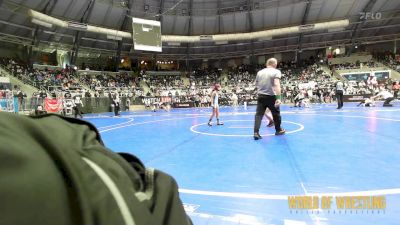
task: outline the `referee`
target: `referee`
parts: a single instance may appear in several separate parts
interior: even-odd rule
[[[340,80],[338,83],[337,81],[336,88],[336,94],[337,102],[338,106],[337,109],[341,109],[343,106],[343,101],[344,89],[344,85]]]
[[[285,134],[285,130],[281,128],[281,118],[280,111],[279,107],[281,103],[281,87],[280,82],[281,74],[280,70],[276,69],[277,65],[277,61],[274,57],[267,60],[266,66],[267,67],[257,73],[256,80],[256,86],[258,89],[258,93],[257,108],[255,117],[254,132],[254,139],[257,140],[262,138],[259,133],[261,122],[267,108],[269,108],[272,114],[275,126],[276,131],[275,135],[281,135]]]

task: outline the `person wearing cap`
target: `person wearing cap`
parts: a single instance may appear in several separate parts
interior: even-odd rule
[[[255,117],[254,130],[254,139],[257,140],[262,138],[259,132],[261,122],[267,108],[271,111],[276,131],[274,135],[281,135],[285,134],[285,130],[281,126],[280,103],[281,105],[281,89],[280,80],[282,75],[280,70],[276,69],[277,65],[277,61],[274,57],[267,60],[266,67],[258,72],[256,78],[256,86],[258,90],[257,108]]]
[[[218,84],[215,84],[213,88],[213,90],[211,94],[211,106],[213,110],[208,123],[208,126],[212,126],[212,120],[215,115],[217,120],[217,125],[223,125],[224,123],[219,121],[219,92],[221,88],[222,87]]]

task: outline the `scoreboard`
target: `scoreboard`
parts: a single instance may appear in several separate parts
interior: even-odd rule
[[[134,50],[150,51],[155,52],[161,52],[162,50],[161,29],[161,25],[160,21],[148,20],[137,18],[132,18],[133,41],[134,46]]]

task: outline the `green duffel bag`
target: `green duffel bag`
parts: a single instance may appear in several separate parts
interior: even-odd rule
[[[140,161],[134,156],[127,154],[120,155],[109,150],[104,146],[99,134],[94,126],[84,121],[49,114],[38,117],[20,116],[8,113],[0,113],[0,225],[176,225],[188,225],[192,224],[185,212],[179,196],[177,185],[173,178],[168,175],[156,170],[146,169]]]

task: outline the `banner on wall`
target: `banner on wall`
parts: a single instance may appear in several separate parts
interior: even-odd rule
[[[389,79],[391,75],[391,72],[389,71],[372,71],[368,72],[360,72],[350,73],[340,74],[348,80],[351,81],[366,81],[371,74],[372,73],[374,74],[378,81],[383,81]]]
[[[346,102],[360,102],[366,99],[371,97],[373,95],[371,94],[361,94],[357,95],[344,95],[343,97],[343,101]]]
[[[298,84],[299,89],[314,89],[317,84],[315,83],[317,82],[311,81],[307,83],[302,83]]]
[[[179,103],[173,103],[173,108],[189,108],[194,107],[194,102],[183,102]]]
[[[50,113],[57,113],[61,111],[63,106],[61,97],[60,99],[58,99],[46,98],[44,102],[45,110]]]
[[[168,96],[163,96],[159,97],[142,97],[142,103],[146,105],[150,105],[156,103],[168,103],[172,101],[172,98]]]

